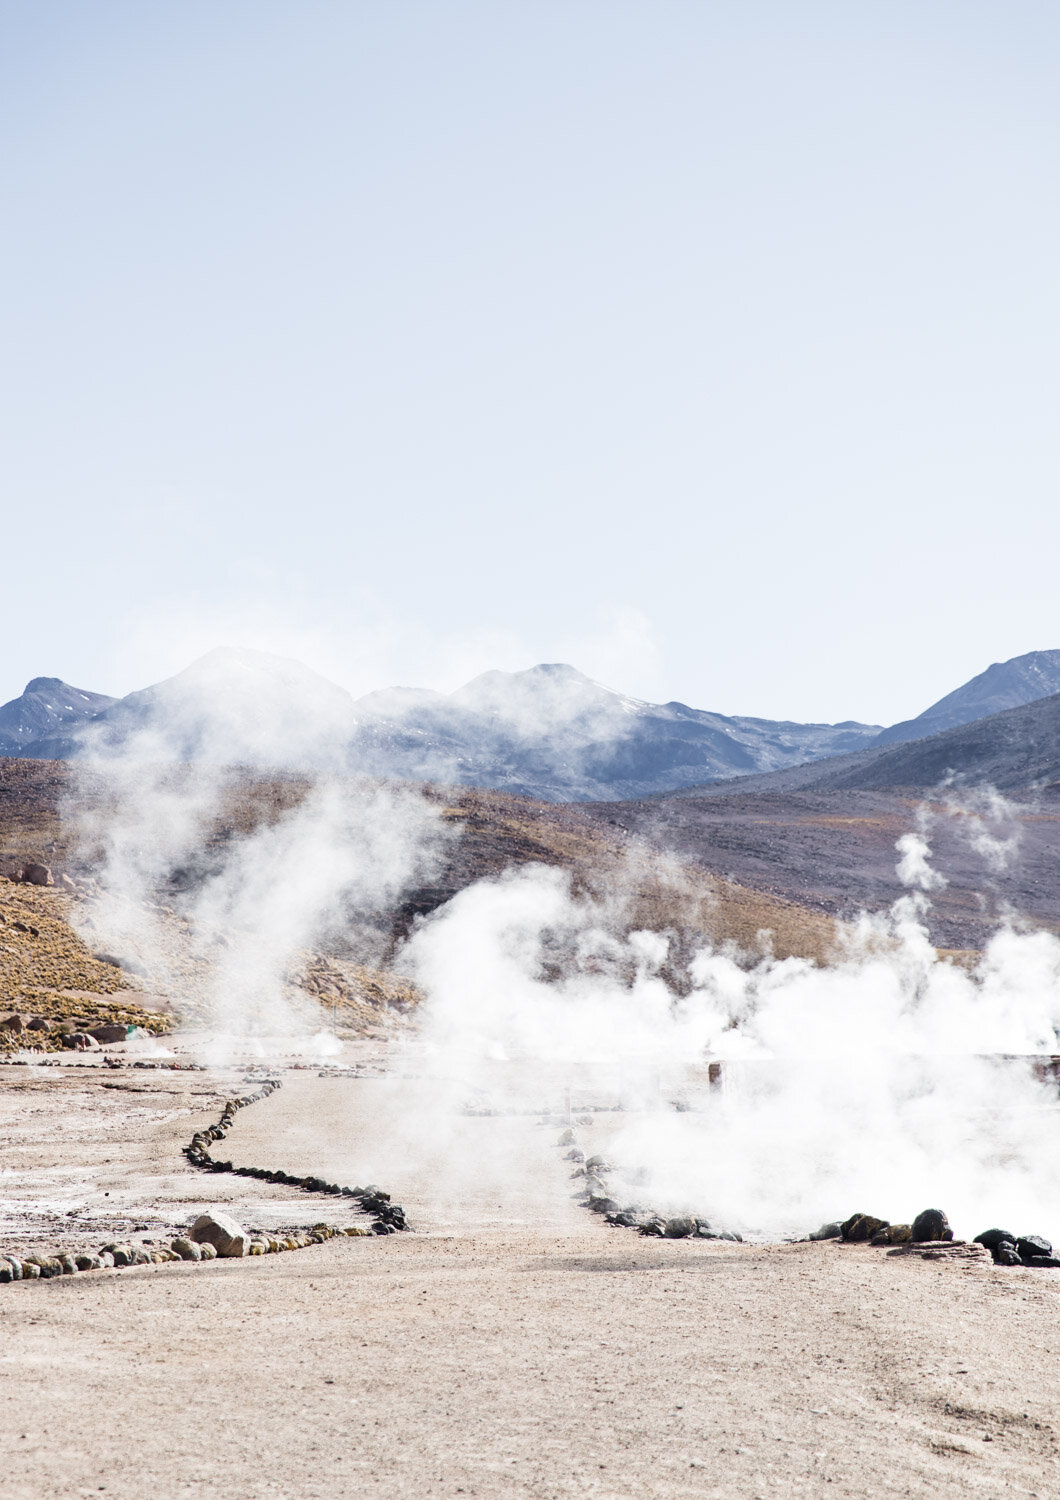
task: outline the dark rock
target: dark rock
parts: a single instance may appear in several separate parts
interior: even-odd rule
[[[21,882],[39,886],[52,886],[54,882],[52,872],[48,866],[31,861],[22,867],[19,878]]]
[[[0,1028],[16,1033],[21,1033],[28,1027],[25,1019],[22,1015],[13,1013],[4,1017],[0,1022]]]
[[[103,1262],[99,1254],[81,1252],[75,1258],[76,1266],[77,1270],[83,1272],[102,1268]]]
[[[953,1239],[953,1233],[945,1213],[937,1209],[926,1209],[917,1215],[913,1222],[911,1237],[914,1243],[948,1241]]]
[[[1021,1265],[1021,1260],[1019,1254],[1015,1247],[1002,1243],[992,1249],[991,1253],[996,1264],[1004,1266]]]
[[[1022,1260],[1026,1262],[1035,1257],[1047,1257],[1052,1255],[1053,1248],[1051,1243],[1043,1237],[1034,1235],[1020,1237],[1017,1241],[1016,1248]]]
[[[720,1239],[732,1242],[743,1243],[743,1238],[738,1232],[730,1231],[720,1231],[718,1235]]]
[[[187,1237],[178,1237],[173,1240],[170,1247],[183,1261],[199,1261],[203,1257],[199,1244]]]
[[[589,1211],[600,1214],[612,1213],[619,1210],[620,1205],[608,1196],[591,1195],[588,1200]]]
[[[690,1237],[695,1233],[697,1227],[695,1219],[687,1217],[676,1217],[667,1220],[663,1231],[665,1237],[674,1239]]]
[[[874,1234],[871,1238],[870,1243],[875,1246],[900,1244],[910,1242],[913,1238],[911,1225],[890,1225]]]
[[[984,1231],[975,1237],[973,1243],[981,1244],[991,1251],[1003,1244],[1007,1244],[1015,1248],[1018,1238],[1014,1233],[995,1228]]]
[[[1024,1264],[1032,1268],[1055,1268],[1060,1267],[1060,1258],[1050,1255],[1030,1256]]]
[[[808,1237],[809,1241],[822,1241],[830,1239],[840,1238],[842,1234],[842,1226],[837,1222],[830,1222],[824,1224],[816,1231],[810,1233]]]
[[[616,1227],[635,1227],[637,1223],[636,1216],[628,1211],[620,1211],[615,1213],[611,1213],[606,1216],[606,1221],[610,1224]]]
[[[57,1257],[62,1268],[63,1274],[75,1274],[79,1268],[75,1258],[72,1254],[64,1253]]]
[[[841,1225],[841,1234],[844,1241],[853,1242],[867,1242],[876,1233],[880,1230],[888,1227],[890,1222],[867,1214],[859,1213],[853,1215]]]
[[[6,1262],[12,1273],[8,1280],[19,1280],[23,1279],[23,1275],[22,1262],[18,1257],[7,1255],[0,1259],[0,1271]]]
[[[34,1016],[27,1021],[27,1029],[32,1031],[49,1032],[56,1028],[56,1023],[52,1020],[44,1017]]]

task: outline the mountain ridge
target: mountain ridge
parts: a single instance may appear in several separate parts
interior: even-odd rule
[[[1060,692],[1060,649],[1026,653],[1003,662],[995,663],[930,706],[914,719],[903,721],[882,730],[876,742],[880,746],[917,739],[986,717]]]
[[[1015,694],[1042,703],[1041,689],[1060,679],[1060,652],[1034,652],[991,667],[911,720],[887,729],[848,720],[835,724],[811,724],[699,710],[675,699],[660,705],[614,691],[565,663],[543,663],[520,672],[486,671],[449,694],[410,687],[381,688],[358,698],[299,662],[249,650],[219,647],[174,676],[117,700],[71,687],[55,678],[34,678],[21,697],[0,708],[0,752],[41,760],[118,754],[132,746],[159,758],[336,771],[489,788],[551,801],[612,801],[721,792],[737,783],[748,792],[767,780],[771,786],[861,785],[844,777],[928,775],[937,766],[937,753],[911,750],[953,730],[930,731],[940,716],[973,715],[972,724],[994,717],[978,710]],[[976,753],[947,742],[938,754],[974,762]],[[983,745],[980,761],[993,764],[1000,747]],[[1034,772],[1049,777],[1051,763]],[[898,762],[879,759],[901,751]]]

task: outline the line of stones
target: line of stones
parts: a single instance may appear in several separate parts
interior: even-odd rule
[[[196,1242],[185,1236],[177,1236],[168,1247],[156,1245],[150,1247],[123,1242],[111,1242],[96,1252],[41,1254],[19,1257],[7,1254],[0,1255],[0,1283],[34,1279],[47,1279],[64,1274],[153,1263],[158,1264],[177,1261],[205,1261],[217,1258],[218,1252],[212,1244]],[[303,1248],[340,1236],[366,1236],[371,1232],[359,1227],[342,1230],[320,1223],[305,1231],[291,1231],[276,1237],[257,1232],[248,1241],[247,1254],[253,1256]]]
[[[582,1179],[580,1200],[590,1211],[603,1215],[608,1224],[616,1227],[636,1229],[641,1235],[677,1239],[690,1237],[715,1240],[742,1241],[742,1236],[732,1231],[714,1229],[707,1220],[688,1216],[666,1217],[635,1205],[623,1208],[611,1197],[606,1178],[611,1169],[602,1156],[595,1155],[587,1159],[578,1146],[573,1129],[564,1129],[556,1142],[557,1147],[568,1147],[565,1159],[575,1163],[573,1177]]]
[[[235,1168],[231,1162],[215,1162],[206,1148],[215,1140],[224,1139],[237,1110],[264,1099],[281,1086],[280,1079],[266,1079],[256,1092],[227,1100],[218,1123],[195,1135],[183,1151],[192,1164],[211,1171],[225,1171],[302,1188],[307,1191],[356,1199],[364,1210],[376,1216],[369,1230],[356,1225],[342,1230],[320,1222],[307,1231],[292,1231],[276,1236],[253,1232],[247,1247],[247,1255],[256,1256],[304,1248],[339,1236],[358,1237],[389,1234],[408,1228],[402,1207],[391,1203],[389,1194],[374,1186],[363,1189],[341,1188],[316,1177],[300,1178],[256,1168]],[[109,1242],[97,1252],[17,1255],[0,1254],[0,1284],[33,1279],[48,1279],[60,1275],[141,1264],[209,1260],[217,1257],[215,1246],[178,1235],[168,1247]]]
[[[409,1230],[403,1207],[391,1202],[391,1195],[373,1184],[363,1188],[337,1185],[317,1176],[296,1177],[283,1171],[256,1167],[237,1167],[230,1160],[222,1161],[211,1155],[209,1148],[214,1142],[224,1139],[237,1111],[268,1096],[282,1086],[279,1078],[267,1078],[255,1093],[227,1099],[218,1122],[195,1134],[182,1149],[189,1162],[202,1170],[231,1173],[326,1196],[354,1199],[363,1211],[374,1216],[369,1232],[382,1235]]]

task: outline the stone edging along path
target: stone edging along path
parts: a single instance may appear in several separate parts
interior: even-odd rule
[[[927,1260],[946,1260],[971,1264],[1013,1266],[1035,1269],[1060,1269],[1060,1256],[1054,1256],[1052,1243],[1037,1234],[1020,1236],[998,1228],[986,1229],[971,1242],[955,1239],[945,1214],[939,1209],[926,1209],[911,1224],[895,1225],[862,1213],[851,1215],[846,1221],[827,1224],[804,1241],[838,1241],[888,1247],[887,1256],[919,1256]],[[613,1169],[600,1155],[585,1158],[571,1126],[562,1131],[554,1145],[567,1148],[564,1159],[575,1164],[571,1177],[582,1180],[578,1200],[591,1211],[601,1215],[610,1227],[635,1229],[642,1235],[674,1239],[743,1240],[737,1232],[714,1228],[706,1219],[683,1215],[669,1218],[635,1204],[623,1209],[611,1196],[607,1178]]]
[[[207,1149],[215,1141],[224,1139],[236,1111],[267,1097],[281,1087],[281,1079],[265,1079],[255,1093],[227,1100],[218,1123],[196,1133],[183,1149],[184,1154],[192,1165],[211,1172],[228,1172],[327,1196],[341,1196],[357,1201],[363,1211],[375,1216],[369,1232],[380,1235],[409,1230],[402,1207],[392,1203],[390,1194],[372,1184],[365,1188],[338,1186],[316,1176],[297,1177],[282,1171],[255,1167],[237,1167],[230,1161],[217,1161]]]
[[[273,1235],[257,1232],[238,1236],[238,1248],[225,1248],[228,1227],[239,1229],[224,1217],[201,1216],[188,1235],[175,1236],[169,1247],[110,1242],[96,1252],[37,1254],[22,1257],[0,1253],[0,1284],[131,1265],[185,1261],[203,1261],[246,1254],[253,1256],[304,1248],[338,1236],[363,1237],[409,1230],[402,1207],[391,1202],[390,1194],[373,1185],[365,1188],[341,1187],[314,1176],[299,1178],[283,1172],[254,1167],[235,1167],[231,1161],[215,1161],[207,1148],[215,1141],[224,1139],[237,1111],[267,1097],[282,1085],[280,1078],[266,1078],[255,1092],[227,1099],[218,1123],[196,1133],[182,1151],[192,1165],[207,1171],[226,1172],[298,1188],[306,1192],[354,1199],[362,1210],[375,1216],[369,1229],[358,1226],[341,1229],[320,1222],[310,1228]],[[221,1251],[211,1241],[221,1237]]]

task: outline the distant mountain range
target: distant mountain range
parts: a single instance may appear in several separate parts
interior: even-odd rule
[[[994,666],[907,722],[884,729],[851,721],[829,726],[720,715],[675,702],[655,705],[614,692],[567,665],[540,665],[518,673],[487,672],[450,695],[405,687],[382,690],[358,699],[299,663],[250,651],[220,649],[198,660],[181,674],[118,700],[71,687],[56,678],[35,678],[21,696],[0,708],[0,756],[70,759],[135,750],[153,758],[342,771],[497,788],[550,801],[614,801],[755,783],[820,787],[926,785],[974,761],[997,769],[996,785],[1016,785],[1011,776],[1049,777],[1060,719],[1060,667],[1060,651],[1034,652]]]
[[[896,788],[927,789],[948,781],[955,785],[988,784],[1005,793],[1039,787],[1060,793],[1060,693],[1044,698],[914,741],[872,747],[850,754],[771,773],[671,792],[670,796],[724,796],[735,790],[749,794],[787,795],[806,792],[863,791]]]

